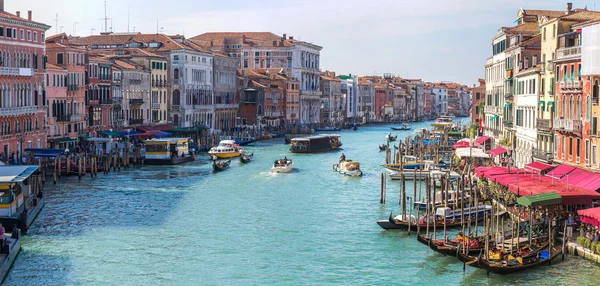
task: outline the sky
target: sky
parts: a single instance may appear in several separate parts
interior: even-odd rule
[[[492,55],[491,40],[501,26],[512,26],[520,8],[531,9],[564,10],[567,1],[547,0],[328,0],[261,0],[257,1],[239,0],[212,1],[200,0],[185,0],[169,1],[145,0],[4,0],[6,12],[21,11],[22,15],[27,15],[27,10],[33,10],[33,20],[52,26],[46,35],[53,35],[60,32],[80,36],[100,33],[105,30],[105,1],[108,29],[117,32],[128,32],[182,34],[189,38],[205,32],[230,31],[269,31],[280,35],[285,34],[323,47],[321,54],[321,69],[333,71],[339,74],[380,75],[387,73],[407,78],[420,78],[427,81],[452,81],[472,85],[484,76],[484,62]],[[573,7],[594,9],[594,0],[573,1]]]

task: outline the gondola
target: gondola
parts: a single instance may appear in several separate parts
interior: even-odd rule
[[[430,241],[429,237],[418,237],[418,241],[419,241],[428,246],[434,251],[444,255],[457,256],[457,252],[461,249],[465,247],[465,243],[462,239],[458,238],[445,241],[443,239]],[[485,236],[481,236],[477,237],[468,239],[470,243],[468,250],[467,255],[464,255],[466,260],[470,261],[469,255],[476,255],[482,252],[485,247]],[[491,241],[490,248],[495,246],[495,242]],[[506,238],[507,231],[504,237]],[[462,249],[460,252],[462,253]]]
[[[386,136],[386,139],[390,142],[396,141],[397,140],[397,136],[398,135],[394,136],[389,135],[391,136]]]
[[[386,230],[393,229],[408,230],[409,226],[409,222],[407,221],[399,220],[393,216],[391,212],[389,218],[386,220],[378,220],[376,221],[379,226]],[[415,217],[411,217],[410,229],[416,232],[419,228],[425,230],[427,229],[427,223],[421,222],[417,224]],[[463,225],[460,220],[446,220],[446,228],[457,228]],[[436,221],[437,226],[443,226],[443,221]],[[429,222],[429,229],[433,231],[433,223]]]
[[[219,162],[213,161],[213,170],[216,172],[224,171],[224,170],[228,169],[230,165],[231,159],[225,162]]]
[[[381,151],[385,151],[387,147],[385,144],[383,144],[379,146],[379,150]]]
[[[354,125],[352,129],[355,131],[359,130],[358,129],[358,128],[355,124],[355,127]]]
[[[286,145],[287,144],[290,144],[291,143],[291,139],[289,137],[285,137],[284,141]]]
[[[243,163],[248,163],[252,161],[253,159],[253,153],[252,153],[248,155],[244,154],[243,153],[240,157],[240,162]]]
[[[480,256],[478,260],[478,266],[483,269],[489,272],[502,275],[510,274],[519,272],[539,266],[544,265],[549,265],[551,261],[560,255],[564,258],[564,254],[562,250],[562,246],[558,245],[553,248],[544,248],[537,252],[521,257],[515,258],[509,261],[493,262],[491,263]]]

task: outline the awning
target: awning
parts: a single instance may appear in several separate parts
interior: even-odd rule
[[[503,154],[507,152],[507,150],[501,146],[498,147],[488,152],[492,158],[493,157],[498,156],[498,155]]]
[[[0,166],[0,184],[6,184],[19,183],[24,181],[36,171],[40,167],[36,165],[32,166],[12,165],[14,166]]]
[[[597,208],[593,208],[582,210],[578,210],[577,212],[580,218],[580,219],[583,223],[590,224],[596,227],[600,227],[600,207],[595,207]]]
[[[481,136],[477,138],[476,137],[474,144],[476,145],[480,145],[484,143],[491,138],[487,136]]]
[[[544,100],[540,100],[539,102],[539,106],[541,106],[541,109],[542,111],[545,110],[545,102]]]
[[[87,139],[92,137],[88,135],[81,135],[83,136],[79,136],[79,138],[83,139]]]
[[[597,191],[600,190],[600,174],[598,174],[587,171],[580,169],[576,168],[568,173],[560,179],[563,183],[580,187],[587,190]]]
[[[117,132],[115,132],[108,130],[104,130],[106,131],[101,131],[101,133],[107,136],[114,137],[121,137],[121,134]]]
[[[518,18],[512,23],[518,23],[521,19],[522,18]]]
[[[170,132],[158,131],[146,131],[148,132],[139,133],[134,135],[134,136],[138,136],[155,137],[163,137],[170,136],[171,134]]]
[[[562,201],[562,197],[555,192],[551,192],[547,193],[521,197],[516,200],[519,205],[526,206],[534,207],[541,206],[545,206],[549,205],[560,204]]]
[[[482,149],[474,148],[459,148],[454,152],[456,152],[456,156],[460,158],[460,159],[465,158],[471,157],[476,158],[489,158],[489,155],[485,153]]]
[[[208,127],[203,125],[202,126],[192,127],[174,128],[168,131],[174,132],[181,133],[192,133],[208,129]]]
[[[495,115],[491,117],[490,120],[491,121],[492,121],[498,118],[500,116],[497,115]]]
[[[525,169],[533,172],[538,174],[542,172],[551,168],[552,168],[552,166],[541,162],[533,162],[525,165]]]
[[[563,177],[571,172],[577,168],[571,166],[565,165],[560,165],[554,169],[546,174],[546,176],[559,180]]]
[[[124,132],[120,132],[118,133],[122,136],[131,136],[137,134],[141,133],[140,132],[133,130],[128,132],[122,131]]]
[[[468,148],[470,146],[470,142],[468,141],[461,141],[463,140],[459,141],[454,144],[453,145],[453,149],[464,148]]]
[[[167,131],[173,129],[173,126],[168,124],[164,125],[148,126],[141,126],[137,127],[137,129],[143,132],[150,131]]]
[[[63,143],[74,142],[78,140],[68,137],[62,137],[60,138],[56,138],[48,140],[55,143]]]
[[[548,101],[548,102],[547,110],[545,111],[554,111],[554,102],[552,101]]]
[[[506,78],[504,82],[508,82],[512,80],[512,78],[507,78],[507,80]]]
[[[504,107],[507,108],[511,107],[510,106],[510,104],[509,103],[505,103]]]

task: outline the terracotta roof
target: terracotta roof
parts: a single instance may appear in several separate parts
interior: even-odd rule
[[[25,22],[46,26],[49,29],[51,26],[48,25],[43,23],[32,21],[27,20],[29,19],[18,17],[15,15],[5,11],[0,11],[0,17],[14,20],[19,20]]]
[[[282,36],[277,35],[271,32],[211,32],[209,33],[205,33],[191,38],[191,40],[196,41],[205,41],[200,45],[207,46],[222,46],[224,39],[239,38],[244,38],[245,40],[242,44],[245,46],[274,46],[274,41],[277,47],[281,42],[283,40],[283,47],[289,47],[294,46],[293,40],[285,39],[284,41]]]
[[[600,18],[600,12],[596,11],[580,10],[582,11],[577,11],[572,13],[563,15],[560,19],[566,21],[577,21],[579,22],[593,20],[599,20]]]
[[[115,59],[114,64],[121,68],[131,70],[135,70],[139,69],[137,66],[122,60],[116,60]]]
[[[525,22],[525,23],[515,26],[511,28],[508,28],[507,33],[536,33],[539,31],[537,22]]]
[[[112,62],[105,57],[100,55],[90,54],[88,60],[89,58],[89,62],[109,63],[111,63]]]
[[[262,84],[260,84],[260,83],[253,80],[251,81],[252,85],[253,85],[257,87],[265,88],[269,88],[268,87]]]
[[[532,46],[540,46],[541,48],[541,34],[540,34],[536,36],[535,36],[520,43],[519,46],[523,47]]]
[[[541,17],[539,16],[544,16],[552,18],[556,18],[565,15],[565,11],[547,10],[527,10],[523,9],[524,15],[529,16],[536,16]]]
[[[331,77],[323,75],[320,76],[321,80],[331,81],[335,81],[340,82],[341,80],[335,77]]]
[[[48,62],[46,64],[46,68],[48,69],[61,70],[65,70],[66,72],[66,68],[65,67],[61,67]]]
[[[170,38],[163,34],[143,34],[139,33],[137,34],[120,34],[98,35],[94,35],[77,39],[73,39],[73,43],[77,45],[93,46],[94,45],[123,45],[131,43],[141,43],[148,44],[154,42],[161,43],[160,48],[153,48],[147,47],[143,48],[154,52],[158,52],[183,49],[186,50],[197,50],[203,52],[208,52],[207,50],[194,47],[191,47],[188,42],[180,43]]]

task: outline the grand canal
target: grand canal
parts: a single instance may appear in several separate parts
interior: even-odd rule
[[[542,267],[524,274],[486,277],[485,271],[469,268],[463,273],[462,266],[456,259],[442,256],[419,244],[413,235],[409,237],[404,232],[382,231],[374,220],[387,217],[390,211],[398,212],[398,182],[388,182],[387,205],[379,205],[379,182],[385,153],[379,153],[377,145],[383,142],[390,126],[376,126],[341,132],[344,151],[348,159],[360,161],[365,176],[361,178],[348,178],[331,171],[341,152],[311,155],[291,155],[281,139],[258,143],[246,149],[255,152],[255,161],[245,166],[234,160],[230,169],[214,175],[205,154],[193,163],[172,167],[141,167],[78,181],[76,177],[62,179],[57,186],[47,186],[45,208],[24,240],[23,249],[4,284],[11,285],[235,285],[270,284],[288,285],[311,284],[393,285],[413,284],[424,285],[504,285],[523,284],[552,285],[595,284],[600,274],[600,268],[589,261],[570,256],[552,267]],[[290,174],[272,174],[268,172],[273,161],[283,155],[293,159],[297,170]],[[427,127],[429,123],[413,124],[413,128]],[[403,137],[413,132],[394,132]]]

